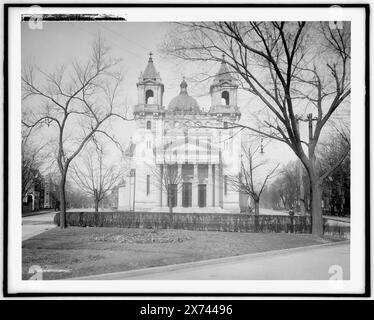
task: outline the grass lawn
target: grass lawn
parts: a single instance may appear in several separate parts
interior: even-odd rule
[[[52,272],[44,273],[43,279],[59,279],[150,267],[196,261],[229,256],[319,244],[334,240],[326,239],[316,239],[309,235],[278,233],[250,233],[174,230],[161,230],[114,228],[88,228],[70,227],[66,229],[55,228],[22,242],[22,279],[28,279],[32,275],[27,272],[32,265],[39,265],[44,269],[58,269],[71,270],[68,272],[60,273]]]

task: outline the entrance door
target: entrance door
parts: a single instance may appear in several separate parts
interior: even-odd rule
[[[175,207],[177,206],[177,184],[169,184],[168,193],[168,206]]]
[[[191,207],[192,205],[192,183],[183,183],[182,192],[182,206],[185,207]]]
[[[198,187],[198,203],[199,207],[206,207],[206,184],[199,184]]]

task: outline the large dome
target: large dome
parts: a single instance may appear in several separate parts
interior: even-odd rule
[[[187,112],[196,113],[200,112],[200,109],[198,104],[196,100],[192,97],[188,95],[187,90],[187,84],[184,78],[180,85],[181,89],[181,90],[178,96],[174,97],[170,102],[168,106],[168,110],[172,112]]]

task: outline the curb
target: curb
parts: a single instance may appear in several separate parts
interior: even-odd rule
[[[323,219],[327,220],[336,221],[349,224],[352,222],[349,220],[345,220],[341,219],[338,217],[333,217],[323,216]]]
[[[23,215],[22,214],[22,218],[25,218],[33,216],[37,216],[46,214],[55,212],[57,213],[60,211],[39,211],[37,212],[33,212],[27,213]]]
[[[167,271],[174,271],[179,269],[190,268],[212,264],[228,263],[243,260],[247,258],[254,258],[261,257],[269,255],[276,255],[291,252],[295,252],[308,249],[316,249],[325,247],[336,246],[350,243],[350,240],[343,240],[345,241],[329,242],[329,243],[291,248],[278,250],[273,250],[267,251],[234,256],[219,258],[176,264],[132,270],[100,274],[81,277],[69,278],[63,280],[104,280],[99,277],[123,276],[125,278],[130,278],[134,276],[139,276],[156,273],[159,273]]]

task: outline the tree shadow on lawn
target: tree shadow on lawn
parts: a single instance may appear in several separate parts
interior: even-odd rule
[[[304,234],[269,233],[247,233],[181,230],[169,229],[165,230],[114,228],[87,228],[71,227],[67,229],[52,229],[23,242],[22,247],[22,279],[28,279],[32,276],[28,273],[30,266],[37,265],[45,269],[72,270],[68,272],[48,272],[43,274],[43,279],[58,279],[121,271],[189,262],[245,254],[320,244],[337,240],[333,238],[314,238],[310,235]]]

